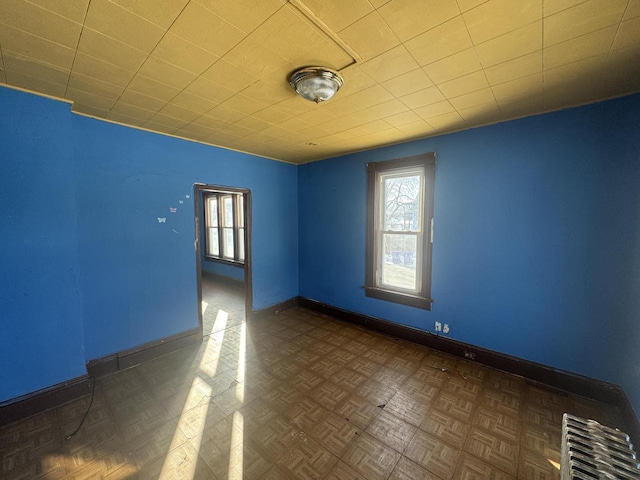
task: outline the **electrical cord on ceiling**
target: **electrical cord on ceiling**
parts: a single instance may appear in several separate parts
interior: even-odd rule
[[[84,423],[85,420],[92,406],[94,400],[95,392],[95,378],[91,377],[90,378],[90,379],[92,383],[92,388],[91,399],[89,405],[82,418],[80,423],[76,429],[69,435],[66,438],[67,441],[70,440],[76,435]]]

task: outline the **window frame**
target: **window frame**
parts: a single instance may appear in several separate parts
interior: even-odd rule
[[[432,305],[431,290],[434,202],[435,171],[436,157],[434,152],[414,156],[377,162],[367,163],[367,224],[365,290],[366,296],[423,309],[430,310]],[[382,286],[380,280],[382,238],[386,232],[379,226],[384,224],[383,212],[380,205],[383,192],[379,189],[381,176],[410,170],[411,169],[423,169],[423,181],[421,187],[422,212],[421,227],[422,243],[417,245],[416,257],[423,256],[416,259],[416,265],[420,264],[422,269],[418,282],[420,286],[418,293],[412,293],[400,288],[395,289],[391,286],[387,285]]]
[[[244,265],[246,258],[246,245],[242,249],[238,248],[241,241],[244,245],[246,225],[239,225],[239,219],[244,217],[244,199],[243,193],[232,191],[203,191],[204,215],[204,241],[205,245],[204,256],[207,260],[236,265]],[[233,257],[225,255],[224,239],[224,230],[231,228],[233,233]],[[209,233],[211,229],[216,229],[218,234],[218,256],[209,254],[211,241]],[[231,196],[232,202],[232,226],[228,226],[225,217],[224,199]],[[210,213],[210,199],[215,197],[217,206],[217,225],[209,225]],[[240,254],[241,249],[244,252],[245,258],[241,259]]]

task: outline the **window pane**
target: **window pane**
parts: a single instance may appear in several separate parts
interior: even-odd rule
[[[416,256],[417,254],[417,235],[407,235],[383,234],[383,256],[381,264],[381,280],[384,285],[415,291],[418,289],[417,280]]]
[[[420,190],[421,180],[419,175],[415,174],[404,176],[395,176],[383,177],[383,182],[384,230],[401,231],[420,231]]]
[[[238,231],[238,258],[240,261],[244,261],[245,257],[244,238],[244,228],[239,228]]]
[[[223,228],[223,257],[233,259],[234,257],[234,247],[233,232],[233,228]]]
[[[244,198],[242,194],[238,196],[238,216],[237,214],[238,222],[238,226],[240,227],[244,227]]]
[[[208,221],[207,226],[218,226],[218,212],[217,208],[218,206],[217,197],[207,197],[207,203]]]
[[[219,256],[219,249],[218,228],[208,228],[207,249],[207,254],[211,256]]]
[[[224,196],[223,199],[224,227],[233,227],[233,198],[230,196]]]

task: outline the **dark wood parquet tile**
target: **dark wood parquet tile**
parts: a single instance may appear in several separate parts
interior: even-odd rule
[[[616,408],[545,387],[508,374],[356,327],[298,307],[260,321],[245,321],[242,298],[231,299],[228,306],[210,292],[202,294],[207,305],[203,343],[95,381],[94,400],[82,427],[69,441],[65,438],[79,426],[91,401],[90,395],[32,418],[0,428],[0,479],[132,479],[137,478],[311,480],[490,479],[496,480],[558,478],[561,418],[566,411],[617,427],[621,414]],[[234,290],[218,283],[219,293]]]
[[[440,478],[405,457],[401,457],[388,480],[441,480]]]
[[[460,450],[454,448],[442,442],[421,430],[418,430],[405,451],[405,456],[438,477],[447,480],[451,479],[455,470],[460,454]]]
[[[382,411],[369,426],[366,431],[369,434],[386,445],[398,452],[402,454],[416,432],[417,428],[386,411]]]
[[[400,454],[365,432],[351,447],[343,457],[342,460],[346,463],[354,470],[364,477],[369,480],[384,480],[390,475],[401,456]]]
[[[462,453],[459,463],[454,474],[453,480],[484,480],[488,479],[495,480],[514,480],[515,476],[510,475],[505,472],[474,456],[467,453]]]

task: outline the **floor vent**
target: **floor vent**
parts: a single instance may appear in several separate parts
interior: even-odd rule
[[[570,480],[616,479],[621,480],[640,480],[640,467],[628,435],[618,430],[604,426],[593,420],[588,420],[572,416],[565,413],[563,417],[562,434],[561,469],[561,480]]]

